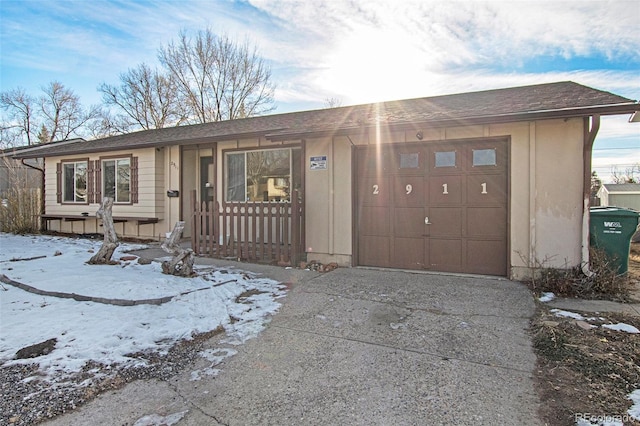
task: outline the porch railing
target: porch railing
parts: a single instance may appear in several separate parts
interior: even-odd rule
[[[293,195],[291,202],[208,202],[197,202],[196,191],[191,191],[191,236],[192,248],[196,254],[218,258],[226,258],[264,263],[276,263],[294,265],[301,261],[305,250],[304,237],[304,213],[302,200]]]

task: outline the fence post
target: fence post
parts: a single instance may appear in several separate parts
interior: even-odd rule
[[[298,244],[299,244],[300,233],[298,215],[298,207],[299,203],[298,196],[298,191],[296,190],[292,193],[291,200],[291,256],[291,260],[292,266],[296,267],[300,261],[299,250]]]
[[[199,255],[200,253],[199,234],[197,225],[199,221],[197,220],[198,216],[197,208],[196,191],[191,189],[190,194],[191,216],[191,247],[195,254]]]

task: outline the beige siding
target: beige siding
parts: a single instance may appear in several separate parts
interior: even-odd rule
[[[93,216],[99,208],[99,203],[83,204],[74,205],[70,204],[58,204],[56,195],[57,191],[56,164],[64,160],[82,159],[97,160],[105,156],[111,157],[132,155],[138,158],[138,182],[139,202],[132,204],[116,204],[113,208],[113,216],[152,218],[158,218],[160,223],[139,225],[135,220],[116,224],[116,232],[125,237],[156,238],[164,228],[164,199],[159,197],[159,193],[163,191],[159,183],[164,171],[156,167],[161,160],[163,151],[152,148],[139,150],[110,152],[106,155],[93,154],[61,157],[48,157],[45,162],[45,172],[46,176],[45,195],[46,215],[79,215],[84,212],[88,213]],[[91,218],[83,221],[71,222],[52,220],[49,224],[49,228],[56,231],[78,233],[101,233],[102,229],[98,220]]]
[[[306,206],[306,247],[309,260],[336,261],[343,265],[351,265],[353,253],[353,180],[352,161],[353,147],[358,145],[417,142],[419,133],[424,141],[450,140],[502,136],[510,138],[509,251],[508,260],[512,277],[521,278],[531,273],[534,266],[565,268],[580,265],[583,167],[582,163],[583,123],[582,119],[571,119],[478,126],[431,129],[427,128],[390,132],[384,129],[368,134],[310,139],[306,141],[304,158]],[[256,138],[223,142],[181,149],[177,146],[155,149],[136,150],[133,154],[139,158],[139,203],[131,206],[115,206],[114,215],[126,216],[157,217],[163,220],[158,224],[137,226],[134,222],[116,225],[127,236],[159,237],[170,231],[176,221],[185,220],[190,226],[190,191],[200,187],[199,157],[213,154],[212,147],[216,146],[217,175],[214,183],[218,200],[224,200],[224,151],[231,149],[269,148],[302,143],[298,140],[275,143]],[[60,205],[56,203],[56,163],[64,158],[48,158],[46,162],[47,183],[46,188],[47,214],[79,214],[85,211],[94,213],[99,205]],[[93,220],[81,222],[62,222],[62,229],[67,232],[95,232],[97,228]],[[310,170],[310,157],[327,155],[327,170]],[[180,189],[180,198],[167,198],[167,189]],[[98,155],[90,155],[90,160],[99,159]],[[53,221],[53,229],[61,223]]]
[[[180,200],[185,195],[180,191],[180,197],[170,198],[166,195],[166,190],[180,190],[181,159],[180,146],[163,147],[164,153],[163,186],[162,195],[164,200],[166,222],[161,230],[163,237],[172,230],[176,222],[182,220]]]
[[[184,149],[182,153],[182,168],[184,171],[182,178],[181,198],[182,202],[182,217],[185,222],[184,236],[190,235],[191,229],[191,221],[189,215],[188,217],[191,207],[191,190],[196,189],[199,176],[197,172],[197,168],[200,162],[198,156],[198,151],[196,147],[195,149]]]
[[[365,136],[340,137],[308,140],[306,146],[306,208],[308,257],[324,261],[333,260],[349,265],[353,254],[351,145],[412,142],[417,141],[416,133],[421,130],[423,141],[449,140],[503,136],[510,137],[510,168],[509,261],[512,277],[517,278],[530,274],[532,266],[542,264],[546,267],[566,268],[580,265],[582,210],[582,139],[583,131],[581,119],[547,121],[438,129],[420,129],[391,133],[383,131]],[[309,171],[309,156],[328,155],[328,170]]]

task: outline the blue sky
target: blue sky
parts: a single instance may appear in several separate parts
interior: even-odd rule
[[[345,105],[570,80],[637,100],[640,96],[640,2],[636,0],[526,1],[333,0],[283,0],[209,1],[0,0],[1,71],[0,90],[22,87],[33,94],[55,79],[76,92],[85,106],[101,102],[97,88],[102,82],[117,84],[119,74],[144,62],[156,66],[158,48],[177,38],[179,31],[205,29],[255,43],[271,67],[276,88],[277,113],[324,107],[327,98],[337,98]],[[640,124],[627,124],[628,116],[605,118],[595,145],[593,161],[595,169],[606,180],[613,164],[622,169],[640,162]]]

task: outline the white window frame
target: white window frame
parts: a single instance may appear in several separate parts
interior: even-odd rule
[[[88,168],[89,165],[87,160],[82,160],[78,161],[66,161],[62,162],[62,180],[61,184],[62,186],[61,190],[62,194],[62,203],[84,204],[88,204],[88,187],[89,183],[88,181],[89,177]],[[84,165],[85,183],[84,188],[78,188],[79,179],[78,178],[78,169],[80,165]],[[67,171],[71,171],[73,174],[73,194],[68,194],[67,187]],[[83,189],[85,194],[83,198],[79,194],[79,189]],[[72,169],[67,166],[73,165]],[[72,197],[68,196],[72,195]]]
[[[258,149],[238,151],[232,151],[224,153],[224,198],[225,202],[262,202],[259,200],[250,200],[247,195],[249,184],[247,174],[247,155],[256,152],[281,151],[289,151],[289,173],[287,177],[289,184],[289,191],[292,191],[293,180],[294,154],[294,150],[300,150],[300,147],[277,147],[279,148],[267,149]],[[240,199],[229,200],[229,185],[230,181],[229,176],[229,157],[234,155],[242,155],[244,159],[243,166],[244,185],[242,186],[245,196]],[[281,199],[280,201],[286,202],[290,201],[290,192],[288,197]],[[284,178],[280,176],[277,178]]]
[[[132,204],[132,157],[119,157],[117,158],[105,158],[101,159],[102,173],[102,180],[101,185],[103,197],[111,197],[114,199],[114,203],[123,204]],[[119,192],[117,189],[119,184],[120,179],[118,172],[119,163],[126,161],[129,168],[128,181],[128,199],[124,200],[118,198]],[[107,163],[113,163],[114,173],[113,172],[114,180],[113,188],[111,188],[112,192],[107,190],[107,175],[106,171],[107,167]]]

